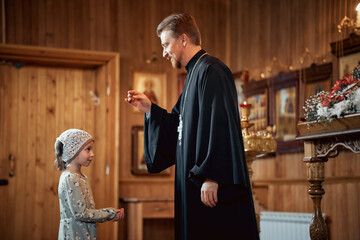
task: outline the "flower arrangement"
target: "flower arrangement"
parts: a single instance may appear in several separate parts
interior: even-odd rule
[[[325,121],[330,121],[336,118],[349,114],[353,113],[360,112],[360,64],[354,71],[353,73],[346,76],[336,82],[332,88],[332,92],[326,92],[324,91],[320,92],[314,96],[310,96],[305,102],[305,106],[303,107],[305,111],[305,119],[309,122],[318,121],[316,122]]]

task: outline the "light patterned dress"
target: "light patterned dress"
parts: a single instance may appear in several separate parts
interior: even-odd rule
[[[58,191],[60,206],[60,214],[61,218],[60,222],[58,239],[73,239],[77,240],[90,239],[92,240],[97,238],[96,222],[105,222],[115,217],[117,211],[113,208],[96,209],[91,190],[90,184],[86,176],[82,176],[68,171],[63,171],[60,177]]]

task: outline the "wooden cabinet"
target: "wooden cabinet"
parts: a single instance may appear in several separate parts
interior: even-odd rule
[[[122,199],[121,204],[125,209],[126,215],[124,223],[124,227],[125,233],[119,233],[120,239],[136,240],[140,240],[144,239],[144,219],[174,219],[174,201],[171,199]]]

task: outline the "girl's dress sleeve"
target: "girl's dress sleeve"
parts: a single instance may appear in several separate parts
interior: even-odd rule
[[[113,208],[95,209],[95,206],[91,190],[90,185],[87,179],[82,179],[79,177],[75,177],[69,174],[64,182],[67,191],[66,196],[69,203],[70,210],[77,221],[92,222],[103,222],[108,221],[115,217],[117,211]]]

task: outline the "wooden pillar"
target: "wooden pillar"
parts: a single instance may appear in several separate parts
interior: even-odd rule
[[[143,238],[143,219],[142,215],[143,205],[141,202],[132,202],[127,205],[127,216],[128,214],[127,223],[127,230],[128,238],[126,239],[137,240],[142,240]]]
[[[329,159],[323,158],[315,157],[315,143],[312,141],[305,141],[304,145],[305,157],[303,161],[306,163],[307,173],[307,177],[310,184],[308,191],[313,201],[314,209],[314,215],[310,227],[310,236],[312,240],[328,240],[328,233],[326,224],[322,215],[321,206],[321,201],[322,197],[325,193],[325,191],[322,187],[322,183],[325,179],[324,174],[324,164]]]

